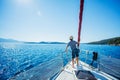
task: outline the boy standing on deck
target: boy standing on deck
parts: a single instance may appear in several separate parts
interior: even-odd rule
[[[70,42],[67,44],[65,52],[69,51],[68,50],[69,45],[72,51],[72,66],[74,69],[74,58],[76,58],[77,65],[79,65],[79,58],[78,60],[79,54],[78,44],[80,43],[73,40],[73,36],[70,36],[69,40],[70,38]]]

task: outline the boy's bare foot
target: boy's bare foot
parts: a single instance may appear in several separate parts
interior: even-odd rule
[[[72,65],[72,68],[74,68],[74,65]]]

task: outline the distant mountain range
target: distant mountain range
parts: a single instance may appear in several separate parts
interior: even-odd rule
[[[32,44],[67,44],[64,42],[43,42],[45,41],[37,42],[31,42],[19,41],[12,39],[8,39],[0,38],[0,42],[8,42],[15,43],[19,43]],[[88,44],[98,44],[107,45],[105,44],[110,45],[119,45],[120,47],[120,37],[116,37],[114,38],[106,39],[98,41],[87,43]]]
[[[11,39],[8,39],[0,38],[0,42],[19,42],[19,41]]]
[[[63,42],[43,42],[45,41],[39,42],[31,42],[19,41],[12,39],[8,39],[0,38],[0,42],[8,42],[15,43],[19,43],[32,44],[67,44]]]
[[[25,42],[23,43],[30,44],[67,44],[63,42],[47,42],[41,41],[43,42]]]
[[[106,45],[104,44],[111,45],[119,45],[120,47],[120,37],[116,37],[114,38],[106,39],[99,41],[91,42],[87,44],[101,44]]]

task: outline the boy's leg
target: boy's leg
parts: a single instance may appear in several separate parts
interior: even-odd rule
[[[76,53],[76,58],[77,66],[79,66],[79,53]]]
[[[79,60],[77,56],[76,58],[77,66],[79,66]]]
[[[74,58],[72,58],[72,66],[74,69]]]
[[[75,54],[72,50],[72,66],[74,69],[74,62]]]

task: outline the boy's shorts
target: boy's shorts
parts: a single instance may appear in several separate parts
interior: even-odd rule
[[[79,51],[81,50],[77,49],[73,49],[75,50],[72,50],[72,59],[77,58],[75,57],[79,57]]]

